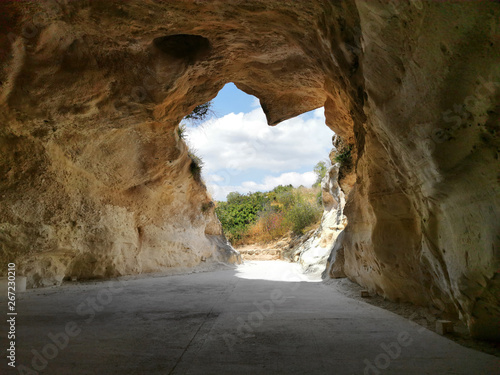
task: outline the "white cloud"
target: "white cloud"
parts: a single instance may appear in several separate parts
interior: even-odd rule
[[[229,114],[221,118],[210,121],[197,128],[188,128],[188,142],[204,160],[204,169],[207,174],[221,174],[217,171],[258,169],[278,173],[310,166],[325,158],[332,147],[331,140],[333,133],[325,124],[323,108],[314,111],[313,116],[300,116],[282,123],[274,127],[268,126],[263,112],[260,107],[248,113]]]
[[[310,113],[284,122],[274,127],[268,126],[263,112],[260,106],[248,113],[229,114],[221,118],[209,121],[196,128],[187,127],[188,143],[204,161],[203,176],[213,199],[224,200],[229,192],[236,191],[242,193],[270,190],[279,185],[291,184],[295,187],[302,185],[309,187],[315,182],[317,176],[311,171],[317,162],[326,158],[332,147],[331,139],[334,134],[325,124],[323,107]],[[301,173],[295,171],[305,171],[311,172]]]
[[[290,172],[288,173],[284,173],[277,177],[267,176],[264,178],[264,182],[260,184],[252,181],[246,181],[242,183],[242,187],[246,188],[250,191],[266,191],[270,190],[279,185],[287,185],[291,184],[295,187],[303,186],[310,187],[316,180],[316,176],[314,172],[307,172],[302,174],[295,172]]]
[[[262,191],[268,191],[279,185],[293,185],[294,187],[298,187],[302,185],[306,187],[311,187],[316,180],[316,176],[314,172],[299,173],[295,172],[287,172],[276,177],[272,176],[265,176],[262,183],[257,183],[253,181],[245,181],[238,185],[224,185],[224,182],[231,180],[228,174],[227,179],[215,180],[212,175],[207,175],[207,187],[213,198],[217,200],[224,200],[229,192],[238,192],[244,194],[249,192]]]
[[[215,183],[224,181],[224,177],[216,174],[211,174],[206,177],[207,182],[215,182]]]

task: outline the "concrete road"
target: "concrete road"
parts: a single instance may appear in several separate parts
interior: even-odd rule
[[[80,284],[30,291],[20,296],[17,302],[15,359],[17,368],[7,366],[6,303],[2,302],[2,325],[0,374],[100,375],[207,374],[388,374],[409,375],[435,374],[492,375],[500,373],[499,358],[468,349],[382,309],[343,296],[331,288],[297,273],[296,265],[277,261],[265,262],[250,262],[236,269],[177,276],[144,278],[135,280]]]

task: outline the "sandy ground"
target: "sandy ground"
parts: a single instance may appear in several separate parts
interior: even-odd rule
[[[234,268],[226,268],[213,271],[171,276],[158,275],[99,282],[69,284],[62,287],[32,290],[18,296],[16,324],[16,369],[8,368],[5,356],[0,359],[0,374],[98,375],[169,374],[341,374],[374,374],[413,375],[430,374],[489,375],[498,373],[500,362],[496,357],[464,347],[390,312],[346,296],[333,286],[302,274],[298,265],[280,261],[253,261]],[[0,347],[7,348],[6,334],[1,334]],[[6,332],[6,319],[2,319],[1,332]],[[5,312],[5,302],[0,309]]]

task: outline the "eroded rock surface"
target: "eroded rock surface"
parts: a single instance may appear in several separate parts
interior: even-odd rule
[[[345,202],[345,196],[338,183],[339,170],[340,164],[334,164],[328,169],[326,174],[321,183],[322,195],[322,201],[324,210],[320,225],[316,231],[304,242],[292,250],[290,256],[293,260],[298,261],[306,274],[322,274],[327,264],[327,260],[336,256],[333,246],[339,235],[347,224],[347,220],[343,213]],[[343,263],[339,263],[339,267],[343,268]],[[345,273],[341,276],[345,277]]]
[[[177,134],[177,123],[196,106],[213,98],[226,82],[233,82],[244,91],[258,97],[271,125],[324,105],[328,126],[354,146],[356,182],[348,196],[345,213],[350,222],[344,232],[345,272],[349,278],[386,297],[442,307],[461,316],[476,336],[499,338],[499,217],[498,156],[500,7],[494,2],[451,3],[437,2],[326,1],[320,0],[287,2],[270,0],[220,1],[173,0],[165,1],[49,1],[0,3],[0,157],[0,225],[1,261],[16,260],[33,285],[55,281],[73,273],[91,276],[144,272],[180,265],[196,265],[202,257],[224,259],[208,236],[221,236],[206,191],[192,173],[186,147]]]

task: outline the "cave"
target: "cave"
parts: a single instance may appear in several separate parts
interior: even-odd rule
[[[348,279],[389,300],[439,308],[464,322],[473,338],[500,340],[499,152],[500,8],[496,2],[354,1],[187,1],[49,1],[5,1],[0,4],[0,200],[0,277],[8,274],[7,264],[15,263],[18,274],[26,276],[28,288],[50,287],[75,278],[79,280],[104,279],[196,267],[205,262],[239,263],[239,256],[226,241],[203,181],[193,178],[187,146],[177,134],[178,123],[196,107],[213,99],[225,84],[232,81],[239,89],[258,98],[271,126],[324,106],[327,126],[353,146],[354,170],[339,182],[345,194],[348,224],[336,247],[344,249],[340,266]]]

